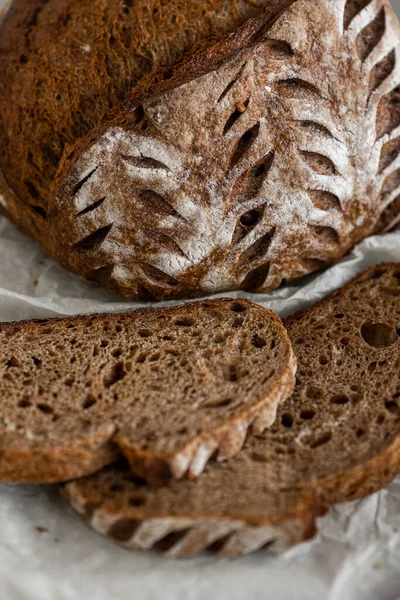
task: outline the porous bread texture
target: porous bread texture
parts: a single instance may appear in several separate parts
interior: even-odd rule
[[[54,188],[54,201],[48,214],[51,253],[64,266],[124,296],[151,299],[193,296],[234,289],[264,292],[279,286],[282,280],[297,278],[335,261],[370,233],[391,228],[399,218],[400,168],[399,144],[400,126],[400,45],[399,24],[387,0],[297,0],[273,20],[268,13],[251,21],[204,53],[196,54],[176,68],[164,70],[120,105],[63,159]]]
[[[258,434],[273,423],[278,405],[290,395],[294,387],[295,361],[289,340],[280,320],[274,313],[247,300],[217,299],[172,308],[139,310],[134,312],[29,321],[0,325],[0,479],[12,482],[38,483],[64,481],[92,473],[114,460],[118,452],[122,452],[136,472],[153,483],[160,483],[169,478],[197,477],[213,453],[221,461],[237,454],[249,433]]]
[[[225,464],[209,463],[199,480],[174,482],[163,488],[151,489],[143,482],[132,477],[122,465],[111,466],[91,477],[67,484],[62,492],[92,528],[128,548],[139,549],[160,548],[173,557],[190,556],[211,548],[224,556],[240,555],[266,546],[273,553],[309,537],[315,529],[315,518],[326,510],[329,503],[348,501],[376,491],[388,483],[400,470],[400,264],[386,264],[373,267],[333,294],[310,308],[287,319],[285,324],[298,360],[297,384],[293,396],[279,408],[276,422],[269,430],[248,440],[240,453]]]
[[[209,44],[217,37],[235,29],[247,19],[260,13],[268,0],[167,0],[106,0],[13,0],[0,32],[0,166],[5,178],[0,184],[7,206],[3,207],[14,221],[35,237],[45,236],[49,225],[46,220],[51,185],[64,149],[98,125],[104,114],[124,99],[142,79],[161,67],[174,64],[184,53],[200,43]]]

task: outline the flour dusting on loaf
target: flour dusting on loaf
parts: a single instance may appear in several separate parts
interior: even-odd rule
[[[83,276],[107,265],[110,273],[105,284],[109,289],[142,299],[187,296],[236,289],[268,291],[286,280],[298,277],[335,261],[376,228],[384,212],[396,202],[400,193],[400,111],[392,107],[400,80],[400,29],[388,1],[378,0],[361,5],[354,0],[297,0],[273,22],[264,17],[252,21],[212,50],[214,68],[201,55],[166,76],[167,84],[151,86],[129,100],[77,150],[59,173],[60,186],[50,217],[55,234],[53,251],[62,262]],[[123,280],[112,273],[116,267],[127,274]],[[76,207],[86,212],[81,217],[73,214]]]

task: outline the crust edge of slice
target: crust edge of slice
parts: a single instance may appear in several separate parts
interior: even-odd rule
[[[189,558],[210,550],[219,557],[233,558],[266,548],[271,553],[278,554],[298,543],[312,539],[316,533],[316,519],[326,514],[328,507],[327,503],[312,492],[300,491],[298,504],[289,512],[276,520],[261,518],[247,521],[242,518],[229,517],[219,514],[206,518],[189,512],[180,516],[168,516],[148,518],[139,510],[129,512],[129,517],[118,511],[111,515],[99,506],[88,504],[79,489],[79,480],[64,484],[60,489],[62,495],[90,528],[126,549],[135,550],[147,550],[158,549],[167,558]]]

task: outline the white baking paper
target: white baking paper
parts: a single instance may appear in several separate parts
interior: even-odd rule
[[[134,553],[119,548],[87,529],[54,488],[46,487],[0,485],[0,600],[400,600],[400,476],[387,489],[362,500],[333,507],[327,516],[319,520],[319,533],[314,541],[298,546],[277,559],[260,553],[234,561],[205,557],[184,561],[167,560],[154,553]],[[134,306],[70,275],[45,256],[37,244],[24,236],[5,220],[0,218],[0,320],[16,320],[31,317],[56,316],[84,312],[124,310]],[[254,295],[249,297],[284,316],[319,299],[369,266],[384,261],[400,261],[400,231],[367,239],[340,263],[321,274],[310,277],[299,286],[290,286],[266,296]],[[400,14],[400,0],[394,0],[393,4]]]

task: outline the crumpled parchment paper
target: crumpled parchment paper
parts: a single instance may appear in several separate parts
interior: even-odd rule
[[[89,530],[79,519],[53,487],[15,486],[0,485],[0,600],[244,600],[400,600],[400,477],[386,489],[361,501],[333,507],[327,516],[319,520],[319,533],[316,539],[294,548],[281,557],[273,558],[261,553],[232,561],[207,556],[185,561],[171,561],[153,553],[134,553],[119,548]],[[37,244],[23,235],[4,219],[0,219],[0,321],[87,312],[124,310],[139,305],[123,301],[66,272],[43,253]],[[392,233],[367,239],[342,261],[321,274],[310,276],[300,285],[290,285],[267,295],[249,295],[256,301],[271,308],[283,316],[316,301],[369,266],[384,261],[400,261],[400,230]]]

